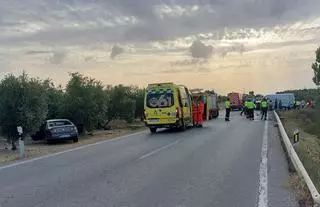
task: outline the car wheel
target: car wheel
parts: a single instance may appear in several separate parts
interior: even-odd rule
[[[52,145],[53,143],[53,141],[51,140],[46,140],[46,142],[48,145]]]
[[[150,132],[152,133],[156,133],[157,129],[158,128],[150,128]]]
[[[76,138],[73,138],[73,142],[76,143],[79,141],[78,137],[74,137]]]

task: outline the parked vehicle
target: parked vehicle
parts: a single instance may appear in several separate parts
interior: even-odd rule
[[[273,109],[275,106],[277,101],[277,108],[281,107],[280,106],[280,101],[281,103],[282,108],[293,108],[295,100],[295,97],[293,93],[285,93],[283,94],[270,94],[266,96],[272,103]]]
[[[207,115],[209,118],[209,120],[213,118],[217,118],[219,115],[219,110],[220,110],[218,102],[218,95],[216,93],[212,92],[206,92],[209,94],[205,97],[207,97],[207,108],[204,110],[207,110]]]
[[[211,120],[212,118],[216,118],[220,115],[219,114],[218,96],[215,92],[211,91],[206,91],[202,89],[192,89],[194,90],[190,90],[193,99],[202,99],[202,100],[204,104],[204,115],[203,120]]]
[[[146,90],[145,96],[144,111],[145,122],[146,126],[150,129],[151,133],[155,133],[158,128],[177,128],[184,129],[189,126],[193,126],[192,113],[192,100],[191,95],[189,91],[185,86],[181,85],[177,85],[173,83],[156,83],[154,84],[149,84]]]
[[[78,131],[76,127],[70,120],[64,119],[51,119],[44,122],[37,133],[31,136],[34,141],[39,140],[45,140],[48,142],[63,140],[71,140],[75,142],[78,142]]]
[[[230,99],[231,105],[231,109],[234,110],[242,110],[242,103],[243,105],[242,99],[242,95],[240,93],[232,92],[233,93],[228,93],[227,97]]]

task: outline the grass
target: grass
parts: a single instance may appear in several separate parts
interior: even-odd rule
[[[300,132],[300,141],[297,147],[297,153],[299,157],[318,190],[320,189],[320,135],[320,114],[317,113],[317,111],[308,109],[309,110],[293,111],[281,112],[280,115],[285,128],[290,138],[293,139],[293,131],[298,128]],[[301,182],[297,185],[297,178],[293,178],[295,186],[302,186]],[[298,192],[298,194],[303,195],[303,192]],[[306,189],[304,187],[296,189]]]
[[[309,193],[307,185],[302,180],[300,176],[296,173],[292,173],[289,178],[288,186],[289,185],[292,189],[293,187],[294,192],[296,192],[296,198],[301,206],[312,207],[314,206],[311,194]]]

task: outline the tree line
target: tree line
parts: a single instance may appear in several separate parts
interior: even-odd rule
[[[292,93],[294,94],[296,99],[299,100],[315,100],[319,94],[319,90],[317,89],[301,89],[297,90],[287,90],[279,92],[276,93],[279,94],[288,93]]]
[[[57,86],[49,79],[43,79],[31,77],[26,73],[17,76],[10,74],[4,77],[0,82],[0,129],[3,136],[7,137],[9,141],[16,140],[18,135],[17,132],[17,126],[22,126],[25,134],[30,134],[36,132],[44,121],[48,119],[52,119],[65,118],[71,120],[77,127],[80,133],[97,129],[106,128],[109,122],[115,119],[120,119],[129,122],[133,122],[136,118],[140,117],[143,112],[144,89],[133,86],[118,85],[114,86],[109,85],[105,86],[98,80],[84,76],[79,73],[69,73],[70,78],[64,89],[62,86]]]

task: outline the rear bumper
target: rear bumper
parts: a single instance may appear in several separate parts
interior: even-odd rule
[[[76,133],[71,133],[69,134],[56,134],[48,136],[47,137],[46,139],[49,140],[72,140],[77,137],[78,137],[78,134]]]
[[[164,123],[164,122],[155,123],[151,123],[145,120],[145,125],[150,128],[170,128],[179,127],[181,124],[180,120],[178,119],[173,122]]]

